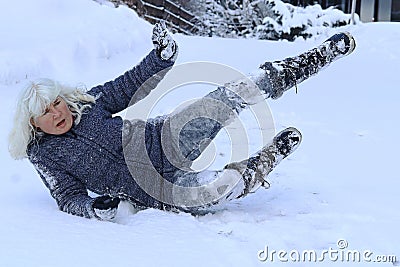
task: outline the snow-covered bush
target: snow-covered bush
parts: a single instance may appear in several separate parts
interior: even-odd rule
[[[327,28],[338,27],[346,25],[350,22],[351,15],[346,14],[339,10],[332,7],[324,10],[317,4],[305,7],[299,7],[288,4],[278,0],[264,0],[263,3],[264,6],[262,10],[265,16],[261,24],[257,26],[254,35],[260,39],[267,39],[271,40],[286,39],[291,41],[298,37],[308,38],[321,33]]]
[[[257,24],[261,23],[261,19],[253,8],[253,4],[248,0],[186,0],[184,1],[176,0],[195,15],[200,18],[200,22],[199,26],[200,30],[197,34],[205,36],[236,37],[246,37],[253,32]]]
[[[253,37],[272,40],[285,39],[292,41],[298,37],[308,38],[323,33],[326,28],[338,27],[343,26],[349,23],[351,15],[334,8],[323,9],[317,4],[305,7],[297,7],[279,0],[190,0],[186,2],[186,7],[193,12],[196,16],[201,17],[200,35],[227,37]],[[355,22],[359,22],[358,17]]]

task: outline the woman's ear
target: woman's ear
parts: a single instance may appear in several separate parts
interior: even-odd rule
[[[35,123],[33,118],[30,118],[30,122],[32,126],[36,127]]]
[[[42,130],[38,127],[36,125],[33,118],[31,118],[30,121],[31,125],[38,131],[40,131]]]

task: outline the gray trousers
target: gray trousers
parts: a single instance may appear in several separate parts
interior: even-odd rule
[[[245,188],[241,173],[237,170],[225,168],[215,171],[208,170],[194,171],[190,167],[217,135],[221,129],[229,124],[247,107],[260,101],[265,101],[266,94],[261,92],[251,79],[245,79],[229,83],[219,87],[202,98],[194,101],[184,108],[170,114],[145,121],[137,120],[126,122],[124,126],[124,138],[123,136],[125,158],[132,175],[141,188],[151,197],[152,201],[146,199],[142,203],[156,203],[150,205],[167,209],[174,208],[192,213],[216,204],[220,204],[238,197],[242,194]]]
[[[241,195],[244,189],[244,184],[240,171],[231,169],[194,171],[190,167],[217,135],[219,131],[233,121],[243,109],[254,103],[266,100],[250,79],[245,81],[236,81],[219,87],[202,98],[197,100],[180,110],[165,116],[149,119],[145,121],[139,120],[125,121],[123,132],[123,143],[125,160],[132,175],[135,180],[151,199],[139,200],[146,206],[166,209],[175,208],[189,212],[195,212],[213,205],[231,200]]]

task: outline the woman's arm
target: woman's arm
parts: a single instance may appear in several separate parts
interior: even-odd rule
[[[152,50],[139,64],[114,80],[108,82],[103,85],[92,88],[88,93],[97,97],[96,103],[101,105],[112,114],[117,113],[127,108],[129,104],[134,104],[148,95],[152,89],[154,89],[174,63],[172,60],[163,60],[156,54],[156,50]],[[146,80],[152,77],[154,78],[150,82],[146,83],[146,86],[142,86]],[[135,97],[133,101],[131,103],[132,97]]]
[[[154,25],[152,39],[155,49],[150,52],[137,66],[112,81],[106,83],[102,86],[97,86],[88,92],[98,97],[97,102],[103,105],[103,108],[113,114],[121,111],[127,108],[129,104],[134,104],[145,97],[154,89],[174,63],[178,54],[178,46],[169,33],[164,22],[162,21]]]
[[[41,159],[35,158],[30,158],[30,160],[33,164],[38,172],[41,178],[55,200],[60,210],[70,214],[88,218],[96,218],[102,220],[110,220],[115,216],[119,202],[119,199],[115,200],[111,199],[113,201],[104,204],[104,196],[96,198],[91,198],[88,194],[87,190],[83,183],[71,175],[63,168],[47,158],[41,156]]]

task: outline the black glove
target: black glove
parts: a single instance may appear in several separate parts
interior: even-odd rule
[[[178,48],[176,43],[172,38],[166,26],[164,21],[159,21],[161,22],[156,23],[153,29],[152,41],[156,50],[158,56],[163,60],[170,60],[175,61],[177,57],[178,52]]]
[[[102,220],[112,220],[115,216],[116,215],[118,206],[121,200],[117,197],[114,198],[108,195],[104,195],[104,196],[97,197],[93,203],[92,206],[98,218]]]

